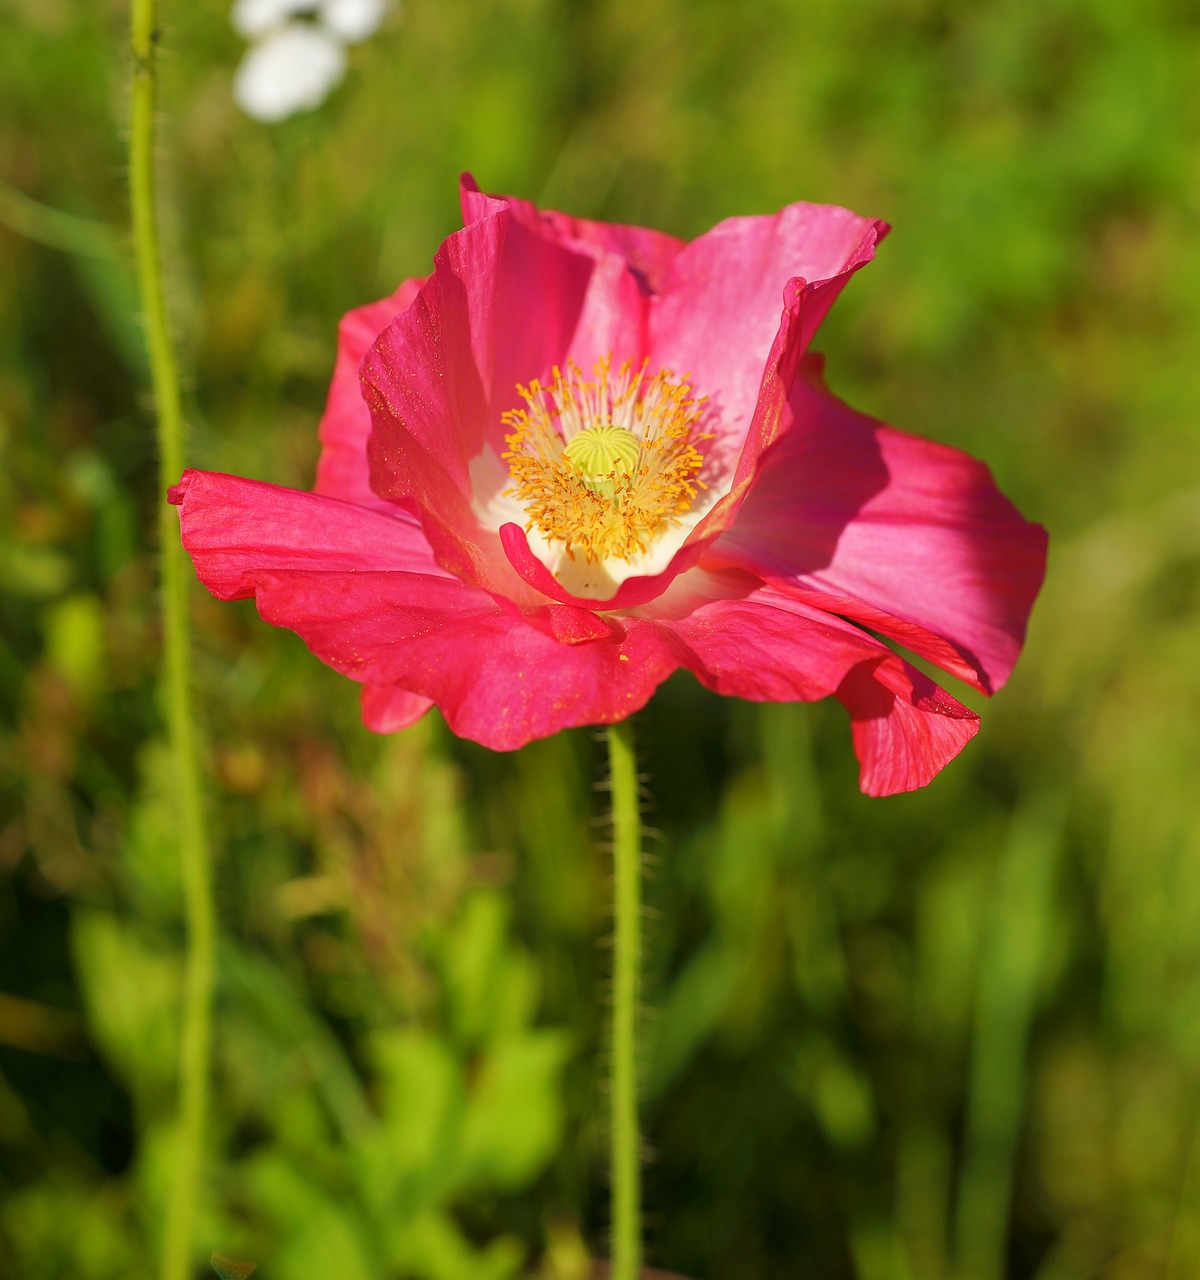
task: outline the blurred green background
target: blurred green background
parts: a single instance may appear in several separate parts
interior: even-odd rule
[[[675,677],[638,720],[654,826],[645,1061],[649,1259],[700,1280],[1182,1280],[1200,1274],[1200,240],[1200,10],[1185,0],[817,0],[734,5],[713,0],[406,0],[373,39],[352,49],[348,79],[318,111],[267,127],[238,113],[229,86],[243,46],[222,3],[165,4],[161,153],[171,309],[188,381],[192,464],[307,487],[340,313],[426,271],[439,240],[457,225],[457,174],[573,212],[697,235],[720,217],[814,199],[888,218],[896,230],[818,335],[834,388],[860,409],[983,456],[1022,510],[1051,529],[1051,567],[1022,662],[963,756],[922,793],[880,801],[860,797],[844,714],[837,705],[759,707],[718,699]],[[578,1280],[605,1244],[603,996],[607,962],[600,744],[584,729],[503,757],[452,739],[436,718],[388,740],[360,728],[355,689],[243,605],[218,605],[196,588],[197,672],[221,921],[214,1108],[201,1236],[205,1248],[257,1261],[264,1280]],[[126,11],[110,0],[0,0],[0,1276],[34,1280],[153,1276],[171,1143],[182,927],[156,677],[155,457],[125,227]]]

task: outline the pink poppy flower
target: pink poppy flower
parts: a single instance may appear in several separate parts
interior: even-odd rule
[[[189,470],[169,496],[179,506],[183,541],[204,584],[222,600],[253,595],[266,621],[295,630],[318,657],[361,684],[364,721],[382,733],[406,727],[435,703],[455,733],[504,751],[572,725],[614,723],[642,707],[667,675],[683,666],[716,693],[776,702],[836,696],[848,710],[865,792],[882,795],[923,786],[977,732],[977,717],[876,637],[884,636],[988,694],[1003,685],[1015,662],[1044,569],[1045,536],[1001,495],[984,465],[953,449],[905,434],[850,409],[824,387],[821,357],[805,354],[813,333],[850,276],[869,261],[887,225],[832,206],[793,204],[774,216],[730,218],[689,244],[648,229],[592,222],[482,193],[463,179],[464,226],[438,249],[432,274],[343,319],[314,492]]]

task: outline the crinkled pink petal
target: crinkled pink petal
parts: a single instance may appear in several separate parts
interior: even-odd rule
[[[188,470],[167,495],[180,508],[181,538],[203,583],[222,600],[252,595],[259,570],[320,568],[324,573],[351,574],[369,569],[448,577],[437,565],[417,521],[394,508],[389,512],[377,511],[332,498],[218,473]]]
[[[914,790],[927,785],[979,730],[979,718],[905,661],[892,657],[876,664],[864,663],[852,669],[836,694],[850,712],[853,743],[860,763],[860,787],[867,795],[882,796]]]
[[[361,372],[375,429],[369,445],[374,489],[386,496],[422,500],[422,487],[392,455],[407,460],[414,449],[428,455],[423,469],[439,468],[464,494],[470,490],[468,466],[485,444],[499,441],[499,413],[516,400],[515,385],[547,371],[567,350],[578,323],[593,265],[592,260],[541,240],[524,229],[504,209],[446,238],[435,257],[435,268],[411,307],[383,332],[366,355]]]
[[[875,796],[924,787],[978,730],[978,717],[864,631],[773,588],[758,588],[748,574],[697,572],[680,579],[670,594],[646,609],[688,646],[683,662],[703,684],[718,693],[759,701],[814,700],[835,694],[850,711],[863,791]]]
[[[307,570],[257,573],[255,596],[264,620],[296,631],[317,657],[349,677],[373,685],[395,685],[432,698],[455,733],[496,750],[510,750],[573,725],[613,723],[637,711],[679,662],[669,635],[649,622],[633,620],[611,626],[607,639],[565,645],[525,618],[503,609],[485,593],[449,579],[399,573],[328,574]]]
[[[431,699],[396,686],[363,685],[361,696],[362,719],[366,727],[377,733],[386,734],[398,732],[409,727],[424,716],[434,704]]]
[[[366,445],[371,426],[370,413],[363,398],[359,375],[359,366],[368,348],[393,319],[411,305],[423,283],[422,279],[408,279],[389,297],[351,311],[344,316],[338,327],[338,349],[331,386],[319,431],[322,449],[317,465],[314,492],[380,509],[392,509],[394,504],[377,496],[370,488]]]
[[[631,577],[622,583],[613,597],[603,600],[576,596],[563,587],[530,548],[527,532],[512,522],[501,525],[500,534],[501,544],[512,566],[524,581],[537,592],[550,599],[585,609],[595,609],[608,611],[629,609],[652,600],[664,591],[673,579],[696,563],[703,549],[703,544],[690,538],[671,560],[665,570],[659,574]]]
[[[627,340],[618,335],[626,329],[637,339],[644,325],[644,301],[616,259],[599,260],[532,234],[503,207],[446,240],[436,258],[435,270],[410,307],[385,330],[363,360],[362,375],[373,424],[368,446],[372,490],[419,513],[440,562],[468,581],[531,604],[535,599],[506,562],[495,529],[483,527],[472,503],[471,461],[488,445],[498,456],[505,447],[501,414],[519,404],[518,384],[549,377],[552,366],[574,357],[589,361],[598,345]]]
[[[465,225],[503,214],[537,238],[593,260],[592,273],[569,348],[556,359],[562,367],[573,360],[586,374],[602,356],[639,361],[646,350],[649,307],[645,279],[630,260],[626,249],[637,251],[640,261],[649,259],[660,276],[683,244],[660,233],[581,220],[538,208],[530,202],[512,197],[488,195],[479,191],[470,175],[463,175],[460,192]],[[518,403],[512,398],[506,408]]]
[[[495,211],[498,206],[505,206],[531,231],[574,248],[588,247],[597,252],[618,257],[639,282],[645,292],[660,292],[677,255],[685,246],[685,242],[665,233],[642,227],[593,221],[550,210],[540,209],[531,202],[511,196],[494,196],[481,193],[470,174],[464,174],[459,186],[464,222],[469,224]]]
[[[819,360],[809,359],[791,394],[794,426],[767,455],[732,528],[709,550],[707,563],[739,565],[770,581],[795,588],[809,602],[873,627],[987,693],[1003,686],[1021,649],[1030,610],[1045,573],[1045,530],[1024,520],[997,488],[986,466],[954,449],[896,431],[850,408],[824,388]]]
[[[774,216],[730,218],[686,246],[678,255],[651,312],[649,354],[653,364],[695,377],[697,390],[712,397],[714,416],[729,429],[744,431],[750,423],[766,362],[779,329],[785,284],[798,278],[807,285],[799,341],[803,350],[850,276],[874,257],[875,246],[888,230],[887,224],[837,207],[802,203],[790,205]]]
[[[852,665],[886,655],[888,651],[868,634],[818,610],[763,587],[747,575],[697,572],[684,578],[666,600],[646,606],[642,611],[672,630],[687,644],[690,656],[686,664],[707,687],[721,694],[759,701],[812,701],[834,694]],[[709,598],[684,597],[681,588],[691,594],[702,580]],[[681,611],[680,600],[687,599],[686,612]]]

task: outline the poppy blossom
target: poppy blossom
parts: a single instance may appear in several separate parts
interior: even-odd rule
[[[718,694],[772,702],[837,697],[848,710],[865,792],[883,795],[924,786],[978,730],[978,717],[884,643],[890,640],[989,695],[1009,677],[1044,570],[1045,534],[1002,497],[985,465],[954,449],[903,433],[855,411],[825,388],[822,359],[806,348],[837,294],[873,254],[888,226],[830,205],[792,204],[774,216],[729,218],[689,244],[653,230],[588,221],[480,192],[468,177],[462,184],[464,227],[441,244],[431,275],[344,317],[313,493],[212,473],[188,470],[169,496],[179,506],[183,541],[205,586],[222,600],[253,596],[264,620],[296,631],[319,658],[361,684],[364,721],[378,732],[402,729],[436,703],[454,733],[504,751],[573,725],[614,723],[641,708],[666,676],[683,667]]]

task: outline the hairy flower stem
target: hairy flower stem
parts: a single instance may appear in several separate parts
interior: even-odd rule
[[[613,1231],[611,1280],[638,1280],[642,1253],[636,1033],[641,963],[641,856],[637,768],[629,720],[610,726],[607,732],[611,778],[614,844],[614,982],[612,1020],[611,1105],[611,1163]]]
[[[209,853],[205,834],[189,681],[190,651],[187,610],[188,565],[178,537],[175,513],[164,500],[159,503],[164,647],[164,692],[168,730],[174,765],[181,866],[188,934],[180,1056],[180,1118],[171,1183],[168,1189],[161,1273],[164,1280],[183,1280],[191,1274],[192,1244],[200,1187],[208,1093],[214,953],[214,920]],[[155,0],[131,0],[132,87],[130,141],[131,212],[139,291],[155,399],[161,491],[177,481],[183,468],[183,438],[180,386],[166,319],[156,207],[154,127],[158,30]]]

